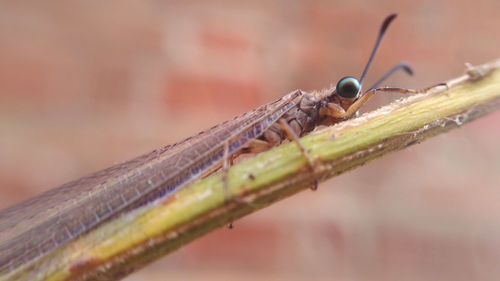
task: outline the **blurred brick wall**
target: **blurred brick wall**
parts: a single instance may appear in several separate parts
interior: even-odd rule
[[[296,88],[309,90],[327,87],[345,74],[359,76],[365,64],[382,19],[392,11],[401,14],[390,29],[369,75],[368,82],[375,80],[398,61],[407,60],[415,65],[417,77],[396,74],[387,84],[414,88],[423,87],[463,73],[463,62],[481,63],[498,57],[500,18],[499,1],[449,1],[384,1],[375,3],[370,1],[214,1],[204,2],[184,1],[58,2],[6,1],[0,11],[0,164],[1,208],[9,206],[50,188],[180,139],[274,99]],[[393,155],[321,185],[318,192],[306,192],[236,222],[235,231],[220,230],[199,240],[132,276],[127,280],[222,280],[449,280],[492,280],[499,276],[500,241],[499,176],[500,156],[497,146],[500,136],[497,113],[458,130]],[[395,96],[378,96],[367,105],[367,110],[390,102]]]

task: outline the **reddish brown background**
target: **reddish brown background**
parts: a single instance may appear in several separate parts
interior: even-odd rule
[[[415,88],[423,87],[462,74],[465,62],[480,63],[499,57],[500,2],[496,0],[460,1],[295,1],[3,1],[0,12],[0,209],[9,206],[43,191],[178,140],[274,99],[296,88],[309,90],[327,87],[343,75],[359,75],[369,54],[381,21],[392,11],[400,14],[391,28],[367,79],[372,82],[398,61],[407,60],[414,64],[418,76],[410,78],[398,73],[386,84]],[[127,280],[495,280],[500,276],[500,150],[500,114],[496,113],[452,132],[395,154],[322,184],[318,192],[305,192],[236,222],[236,229],[216,231],[131,276]],[[394,96],[377,96],[366,108],[373,108],[390,102]]]

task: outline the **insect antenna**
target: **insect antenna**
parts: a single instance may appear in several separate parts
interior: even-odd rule
[[[410,63],[406,62],[400,62],[390,70],[375,83],[368,89],[368,91],[377,87],[378,86],[395,72],[399,70],[399,69],[403,69],[407,74],[412,75],[414,74],[413,68]]]
[[[359,84],[362,85],[368,71],[372,63],[377,52],[384,35],[390,23],[396,18],[397,14],[393,13],[395,14],[391,14],[388,16],[386,18],[383,22],[381,27],[374,47],[372,51],[369,59],[367,65],[366,65],[359,81]],[[388,76],[390,75],[385,75]]]

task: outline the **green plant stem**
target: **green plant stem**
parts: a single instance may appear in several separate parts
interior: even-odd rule
[[[112,280],[121,278],[152,261],[177,249],[193,240],[248,214],[309,187],[317,179],[324,180],[359,166],[394,151],[400,150],[434,136],[460,126],[500,108],[500,60],[468,70],[469,73],[447,82],[448,88],[443,86],[434,88],[427,92],[402,99],[368,114],[312,133],[301,140],[314,161],[314,172],[309,168],[308,163],[294,143],[286,144],[231,167],[228,174],[230,202],[226,204],[224,186],[220,172],[212,175],[181,190],[161,204],[156,204],[133,212],[115,221],[106,224],[80,238],[69,246],[57,251],[38,263],[37,267],[47,271],[48,280]],[[28,276],[29,269],[16,273],[18,277]],[[57,261],[64,261],[63,266],[56,266]]]

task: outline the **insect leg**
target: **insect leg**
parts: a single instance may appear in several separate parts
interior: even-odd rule
[[[229,150],[229,142],[226,142],[224,145],[223,162],[223,180],[224,184],[225,200],[226,205],[229,201],[229,194],[228,175],[228,171],[230,164],[229,162],[233,162],[228,158],[230,158],[228,154]]]
[[[242,153],[259,153],[267,151],[273,147],[273,146],[270,142],[263,140],[258,139],[254,139],[250,141],[249,142],[242,150]]]
[[[225,204],[228,204],[229,200],[229,193],[228,172],[229,168],[233,163],[233,157],[229,155],[229,142],[225,142],[224,146],[223,161],[223,179],[225,198]],[[228,228],[231,229],[234,227],[232,220],[228,225]]]
[[[315,174],[314,163],[311,157],[301,142],[298,136],[295,132],[290,126],[284,119],[280,119],[279,122],[280,126],[290,140],[292,140],[298,147],[302,154],[306,159],[308,163],[308,165],[313,174]],[[313,190],[317,190],[318,185],[318,181],[315,175],[315,179],[312,187],[310,188]]]
[[[375,93],[380,92],[390,92],[406,94],[412,94],[421,93],[438,86],[446,86],[446,84],[441,83],[436,85],[426,88],[420,90],[410,89],[395,87],[383,87],[371,89],[366,92],[359,98],[346,110],[345,110],[339,105],[335,103],[329,103],[323,110],[327,111],[325,114],[331,117],[341,119],[347,119],[354,115],[366,101],[372,97]]]
[[[353,115],[356,111],[358,111],[361,106],[376,93],[379,92],[390,92],[406,94],[415,94],[420,92],[420,90],[408,89],[404,88],[392,87],[380,87],[382,88],[378,88],[372,89],[368,91],[363,95],[346,110],[346,115],[349,116]]]

